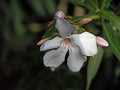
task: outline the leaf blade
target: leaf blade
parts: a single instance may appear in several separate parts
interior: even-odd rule
[[[102,4],[101,2],[102,6],[101,4],[101,9],[108,8],[109,7],[112,0],[102,0]]]
[[[120,62],[120,48],[117,40],[115,40],[113,36],[110,34],[113,32],[110,32],[106,24],[104,23],[106,22],[102,22],[103,27],[104,31],[104,33],[106,36],[106,37],[110,44],[110,46],[113,52]]]
[[[98,51],[97,55],[93,58],[90,58],[89,63],[88,61],[87,72],[87,81],[86,90],[89,90],[90,86],[92,82],[92,81],[96,75],[98,70],[100,66],[101,60],[102,62],[102,57],[104,52],[102,48],[100,47],[98,47]]]
[[[103,14],[104,19],[106,19],[111,22],[114,26],[116,26],[119,31],[120,31],[120,18],[114,13],[109,11],[103,10],[101,10],[102,16]]]

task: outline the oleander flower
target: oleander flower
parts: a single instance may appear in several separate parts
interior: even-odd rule
[[[97,54],[97,45],[104,47],[108,46],[108,42],[104,39],[101,37],[96,36],[88,32],[84,32],[80,34],[75,34],[71,35],[72,31],[76,30],[77,28],[77,26],[71,24],[65,19],[64,18],[65,16],[63,12],[61,11],[57,11],[55,15],[56,22],[55,26],[57,29],[60,35],[60,37],[58,37],[58,36],[50,40],[43,39],[43,40],[38,43],[39,44],[43,43],[42,44],[40,48],[40,51],[50,50],[43,56],[44,64],[46,67],[50,67],[51,71],[53,71],[62,64],[65,60],[66,55],[67,53],[69,54],[67,60],[67,64],[70,70],[74,72],[78,72],[81,68],[86,60],[87,60],[87,56],[93,56]],[[89,19],[85,19],[84,22],[85,23],[90,21]],[[43,42],[44,40],[44,44]]]
[[[40,51],[51,50],[49,51],[45,54],[43,58],[44,62],[44,64],[46,67],[55,68],[59,67],[65,60],[66,53],[69,52],[69,54],[67,60],[67,64],[70,70],[74,72],[78,72],[81,68],[83,65],[83,64],[87,59],[86,55],[87,56],[93,56],[97,53],[96,36],[95,36],[92,34],[88,32],[84,32],[80,34],[76,34],[64,37],[65,38],[57,37],[56,37],[52,39],[47,41],[43,44],[41,45],[40,50]]]

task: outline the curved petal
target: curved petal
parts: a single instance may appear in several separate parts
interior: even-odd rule
[[[43,58],[44,60],[44,65],[47,67],[52,67],[56,68],[60,65],[62,64],[65,59],[65,56],[68,50],[69,49],[65,49],[61,47],[56,50],[52,50],[46,53]]]
[[[86,55],[87,56],[94,56],[97,52],[96,38],[97,37],[92,34],[88,32],[84,32],[84,33],[77,35],[79,34],[73,35],[72,35],[74,43],[79,46],[79,47],[81,50],[82,54]]]
[[[78,72],[81,68],[86,60],[87,59],[86,56],[82,55],[82,53],[81,53],[79,48],[75,47],[71,47],[69,50],[69,54],[67,64],[71,71],[76,72]]]
[[[51,40],[46,41],[45,43],[41,45],[40,50],[41,51],[47,50],[55,48],[58,48],[60,45],[62,38],[58,37],[56,37]]]
[[[71,24],[66,20],[63,18],[59,19],[56,20],[56,25],[55,26],[58,30],[61,37],[65,37],[70,35],[72,31],[76,30],[77,26]]]

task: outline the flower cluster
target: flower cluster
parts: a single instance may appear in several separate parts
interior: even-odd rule
[[[97,54],[97,45],[100,46],[104,47],[108,46],[108,42],[104,39],[101,37],[97,37],[94,35],[86,31],[79,34],[72,34],[73,31],[78,29],[78,26],[72,24],[65,19],[65,15],[62,11],[58,11],[57,13],[56,11],[55,17],[56,21],[55,26],[59,33],[60,37],[58,36],[55,37],[50,40],[46,39],[48,38],[42,39],[39,43],[38,41],[38,45],[43,44],[40,47],[40,51],[50,50],[43,56],[44,64],[46,67],[50,67],[53,72],[57,67],[58,67],[65,61],[65,57],[67,52],[69,53],[67,60],[67,64],[70,70],[74,72],[78,72],[81,68],[86,60],[87,60],[87,56],[93,56]],[[81,22],[81,24],[85,24],[92,20],[89,18],[87,19],[83,19]]]

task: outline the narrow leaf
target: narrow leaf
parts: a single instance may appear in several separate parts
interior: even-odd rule
[[[53,33],[57,31],[55,27],[56,26],[53,26],[49,28],[45,33],[42,38],[48,37],[49,36]]]
[[[37,13],[43,17],[46,15],[43,4],[44,3],[40,0],[28,0],[28,2]]]
[[[88,9],[94,12],[99,9],[98,8],[98,6],[99,8],[97,0],[94,0],[90,2],[89,0],[70,0],[73,4],[78,5],[80,5],[87,8]]]
[[[104,52],[102,48],[100,47],[98,47],[98,51],[97,55],[93,58],[91,57],[88,63],[87,70],[87,81],[86,90],[89,90],[90,86],[92,82],[92,81],[96,75],[101,63],[103,54]]]
[[[9,12],[12,18],[13,18],[14,24],[15,32],[17,36],[22,36],[24,33],[24,31],[22,27],[23,16],[23,12],[22,11],[19,3],[18,0],[12,0],[11,6],[11,10]]]
[[[79,16],[74,16],[72,20],[75,22],[81,22],[79,21],[83,19],[84,18],[85,18],[98,19],[100,18],[99,15],[95,14],[87,14],[89,15]]]
[[[108,11],[102,10],[101,12],[104,18],[105,19],[106,19],[112,23],[116,28],[117,26],[117,28],[120,32],[120,19],[115,13]]]
[[[112,36],[112,33],[106,24],[103,22],[102,25],[103,23],[104,34],[105,34],[107,39],[109,42],[111,48],[114,54],[115,54],[119,61],[120,61],[120,49],[118,41],[119,42],[118,40],[113,37],[115,36]]]
[[[52,15],[54,12],[55,14],[56,8],[54,0],[46,0],[46,3],[44,3],[50,15]]]
[[[109,7],[112,0],[102,0],[102,2],[101,9],[108,8]]]

